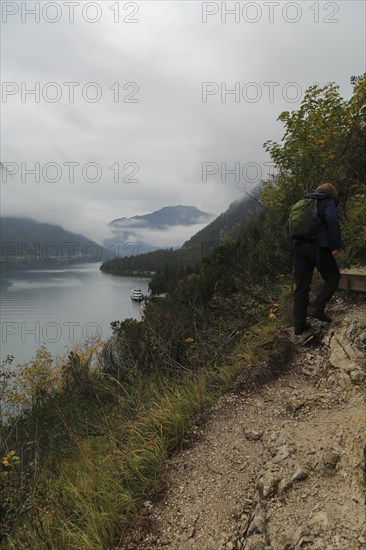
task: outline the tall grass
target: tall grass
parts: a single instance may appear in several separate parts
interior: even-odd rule
[[[78,396],[70,406],[70,398],[48,400],[38,412],[38,433],[31,436],[38,439],[37,468],[32,464],[25,465],[26,457],[21,450],[26,435],[31,435],[20,422],[18,436],[8,436],[7,447],[8,452],[12,441],[21,460],[10,469],[4,468],[1,489],[11,498],[11,484],[19,490],[15,509],[11,506],[3,509],[0,518],[4,528],[1,548],[90,549],[115,548],[120,542],[123,531],[130,523],[158,480],[165,460],[169,454],[182,447],[187,433],[198,415],[215,402],[229,387],[234,376],[235,365],[224,367],[215,365],[197,372],[185,372],[177,377],[162,376],[157,372],[134,380],[134,386],[121,383],[101,373],[94,373],[92,397],[88,397],[89,410],[85,403],[87,398]],[[46,415],[53,419],[53,427],[58,424],[56,432],[61,435],[66,451],[61,454],[42,445],[42,430],[47,430]],[[81,401],[90,415],[91,421],[88,429],[82,436],[77,418],[80,413]],[[32,474],[27,477],[26,469],[30,467]]]
[[[52,369],[51,379],[47,374],[46,364],[49,358],[42,355],[42,370],[27,365],[26,377],[30,383],[32,406],[6,429],[3,424],[0,456],[9,457],[0,467],[0,492],[4,504],[0,504],[0,546],[5,549],[33,548],[63,550],[99,550],[122,548],[124,531],[132,524],[145,500],[149,498],[160,477],[166,457],[183,447],[189,431],[199,415],[216,402],[231,386],[237,374],[244,375],[246,366],[273,353],[272,334],[278,323],[288,316],[289,295],[282,297],[283,315],[251,328],[239,340],[223,362],[223,354],[207,363],[207,359],[195,370],[164,370],[155,365],[145,371],[134,370],[132,379],[122,382],[108,374],[92,368],[90,350],[76,352]]]

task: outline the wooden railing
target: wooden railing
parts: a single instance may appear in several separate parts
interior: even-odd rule
[[[357,292],[366,294],[366,274],[354,273],[341,273],[341,278],[338,289],[343,290]]]

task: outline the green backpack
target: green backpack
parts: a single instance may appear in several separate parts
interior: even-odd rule
[[[299,201],[291,208],[289,218],[289,228],[290,236],[295,238],[313,240],[317,238],[321,221],[319,217],[317,199],[315,198],[304,198]]]

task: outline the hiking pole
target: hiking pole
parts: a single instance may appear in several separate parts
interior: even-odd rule
[[[293,257],[294,251],[293,246],[291,246],[290,251],[290,271],[292,275],[291,288],[291,292],[294,293],[295,277],[295,273],[293,263]]]

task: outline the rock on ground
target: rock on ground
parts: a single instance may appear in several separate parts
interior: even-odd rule
[[[204,425],[195,427],[191,444],[167,462],[162,478],[165,489],[160,497],[147,502],[139,520],[119,547],[128,550],[160,549],[183,550],[298,550],[302,549],[335,550],[366,550],[365,499],[365,455],[366,449],[365,386],[366,364],[365,358],[366,320],[366,306],[362,304],[351,306],[338,298],[336,317],[331,325],[316,325],[322,336],[313,348],[311,338],[308,347],[305,338],[294,339],[295,356],[286,374],[254,391],[228,394],[211,410]],[[346,307],[346,314],[339,311]]]

